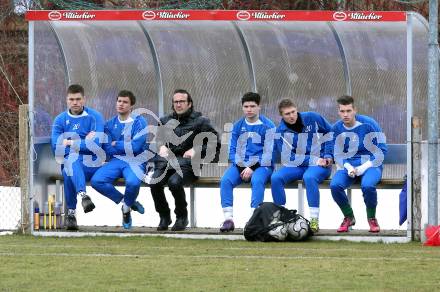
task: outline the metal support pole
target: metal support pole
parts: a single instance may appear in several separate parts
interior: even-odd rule
[[[304,183],[300,182],[298,184],[298,213],[302,215],[304,215],[304,189],[303,184]]]
[[[438,47],[438,0],[429,0],[429,30],[428,65],[428,139],[428,224],[433,225],[438,225],[438,68],[439,64]]]
[[[406,130],[407,130],[406,135],[407,144],[406,151],[406,158],[407,164],[406,168],[407,182],[409,182],[407,185],[407,231],[407,238],[412,240],[413,234],[413,229],[411,225],[412,223],[411,219],[412,203],[411,199],[413,190],[412,189],[413,171],[412,160],[413,162],[412,143],[413,138],[412,135],[412,122],[411,124],[413,113],[413,17],[412,13],[407,13],[407,36],[406,40],[407,56],[406,55],[407,66],[406,71],[407,97]]]
[[[29,138],[28,109],[28,105],[19,105],[19,142],[20,146],[19,149],[20,175],[21,197],[21,232],[28,235],[33,227],[29,224],[31,215],[33,214],[33,208],[30,208],[29,199]]]
[[[28,43],[29,41],[28,50],[28,90],[29,116],[28,114],[29,122],[29,147],[33,148],[34,146],[33,136],[34,114],[34,52],[34,21],[29,22],[28,36]],[[33,177],[34,171],[33,156],[33,152],[29,150],[28,153],[29,157],[28,178],[29,181],[28,186],[28,191],[29,193],[28,198],[29,210],[33,210],[34,198],[34,192]],[[29,212],[29,223],[31,227],[31,233],[33,233],[34,217],[33,212]]]
[[[195,190],[194,186],[191,186],[190,189],[190,226],[193,228],[197,227],[196,207],[196,197]]]
[[[408,230],[412,235],[411,239],[415,241],[421,241],[421,221],[422,215],[421,192],[421,163],[422,157],[421,152],[422,126],[420,117],[412,117],[412,136],[413,140],[412,147],[412,151],[413,155],[412,160],[412,180],[407,180],[407,186],[412,186],[412,197],[411,192],[407,191],[407,214]]]

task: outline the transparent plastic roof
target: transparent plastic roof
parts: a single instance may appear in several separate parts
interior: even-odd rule
[[[67,86],[72,83],[82,84],[86,91],[87,105],[101,111],[107,119],[115,114],[115,101],[118,91],[125,89],[132,90],[137,97],[137,107],[145,107],[159,115],[170,112],[172,92],[178,88],[185,88],[193,95],[195,109],[210,117],[218,130],[223,131],[225,123],[231,123],[242,116],[240,98],[246,91],[256,91],[263,95],[262,112],[278,124],[279,120],[277,105],[280,99],[289,97],[294,99],[300,111],[316,111],[322,113],[331,122],[337,121],[336,98],[344,94],[352,94],[357,100],[358,113],[373,116],[382,127],[389,143],[406,143],[406,22],[366,23],[362,22],[253,22],[215,21],[142,21],[50,22],[40,21],[34,23],[34,47],[35,63],[33,68],[35,79],[33,106],[35,120],[33,134],[37,137],[49,137],[53,118],[66,108],[65,93]],[[413,20],[414,66],[414,113],[425,118],[427,93],[427,29],[421,17],[417,16]]]

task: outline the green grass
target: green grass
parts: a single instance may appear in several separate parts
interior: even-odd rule
[[[13,235],[15,236],[0,236],[0,291],[15,291],[19,290],[46,291],[86,290],[103,291],[139,290],[144,291],[159,290],[164,291],[211,291],[215,290],[230,291],[325,291],[360,290],[389,291],[406,290],[429,291],[438,290],[440,286],[440,248],[424,247],[419,243],[393,244],[337,242],[275,243],[256,243],[240,241],[173,239],[155,237],[128,237],[47,238]]]

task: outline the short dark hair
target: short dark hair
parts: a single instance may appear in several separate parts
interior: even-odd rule
[[[282,109],[292,107],[296,108],[297,107],[291,99],[284,99],[280,101],[278,105],[278,108],[280,115],[282,111]]]
[[[354,107],[354,100],[352,96],[346,95],[342,95],[344,96],[340,96],[337,100],[337,103],[340,105],[348,105],[352,104]]]
[[[190,94],[187,90],[183,89],[176,89],[173,94],[172,100],[173,102],[173,98],[176,93],[185,94],[187,95],[187,102],[192,104],[189,110],[190,112],[194,110],[194,106],[192,98]],[[171,108],[174,112],[174,103],[172,103]]]
[[[193,106],[193,101],[191,96],[189,92],[187,90],[183,89],[176,89],[173,94],[173,96],[178,93],[182,94],[186,94],[187,96],[187,102],[192,104]]]
[[[242,106],[245,102],[254,102],[258,105],[259,105],[261,100],[261,96],[257,93],[251,92],[246,92],[241,99]]]
[[[129,97],[131,105],[134,105],[136,102],[136,98],[132,92],[128,90],[121,90],[118,94],[117,100],[119,96],[120,97]]]
[[[84,95],[84,89],[81,85],[77,84],[73,84],[69,86],[67,90],[67,94],[73,94],[80,93],[83,97]]]

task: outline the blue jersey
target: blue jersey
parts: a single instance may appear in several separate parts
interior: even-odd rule
[[[311,156],[315,156],[315,158],[324,157],[325,143],[321,144],[321,140],[324,135],[330,132],[331,126],[326,119],[317,113],[313,112],[301,112],[297,114],[300,116],[303,126],[302,131],[298,133],[288,127],[283,119],[277,128],[277,132],[282,136],[277,138],[275,144],[275,149],[277,157],[281,154],[281,163],[292,162],[296,166],[309,166]]]
[[[96,133],[93,142],[100,148],[104,129],[104,120],[102,115],[98,111],[85,107],[83,111],[80,115],[72,115],[68,110],[58,115],[55,119],[52,127],[51,142],[52,149],[55,153],[56,147],[63,147],[63,139],[70,139],[74,140],[74,147],[77,148],[80,155],[89,154],[93,154],[95,157],[96,151],[92,152],[92,148],[86,145],[86,136],[92,131]],[[65,148],[64,158],[70,153],[70,145]]]
[[[242,118],[233,125],[232,135],[230,145],[229,160],[236,165],[246,167],[254,165],[258,163],[263,166],[271,166],[272,164],[273,140],[269,141],[265,144],[266,134],[270,128],[273,130],[272,137],[275,132],[275,126],[273,122],[264,116],[260,115],[259,119],[256,123],[250,124],[246,121],[244,117]]]
[[[333,137],[332,143],[326,144],[326,157],[332,157],[339,166],[343,166],[346,162],[356,167],[364,163],[368,160],[372,161],[386,155],[387,148],[384,136],[382,130],[376,121],[368,116],[360,115],[355,116],[356,124],[351,128],[346,128],[341,120],[335,123],[332,128]],[[379,138],[381,134],[383,139]],[[382,164],[382,160],[378,166]]]
[[[119,117],[116,116],[106,122],[105,127],[105,132],[108,138],[108,142],[103,145],[106,153],[110,158],[116,155],[124,155],[131,154],[138,155],[147,149],[147,123],[144,117],[138,114],[135,118],[130,116],[126,121],[120,121]],[[110,144],[115,141],[114,147]]]

